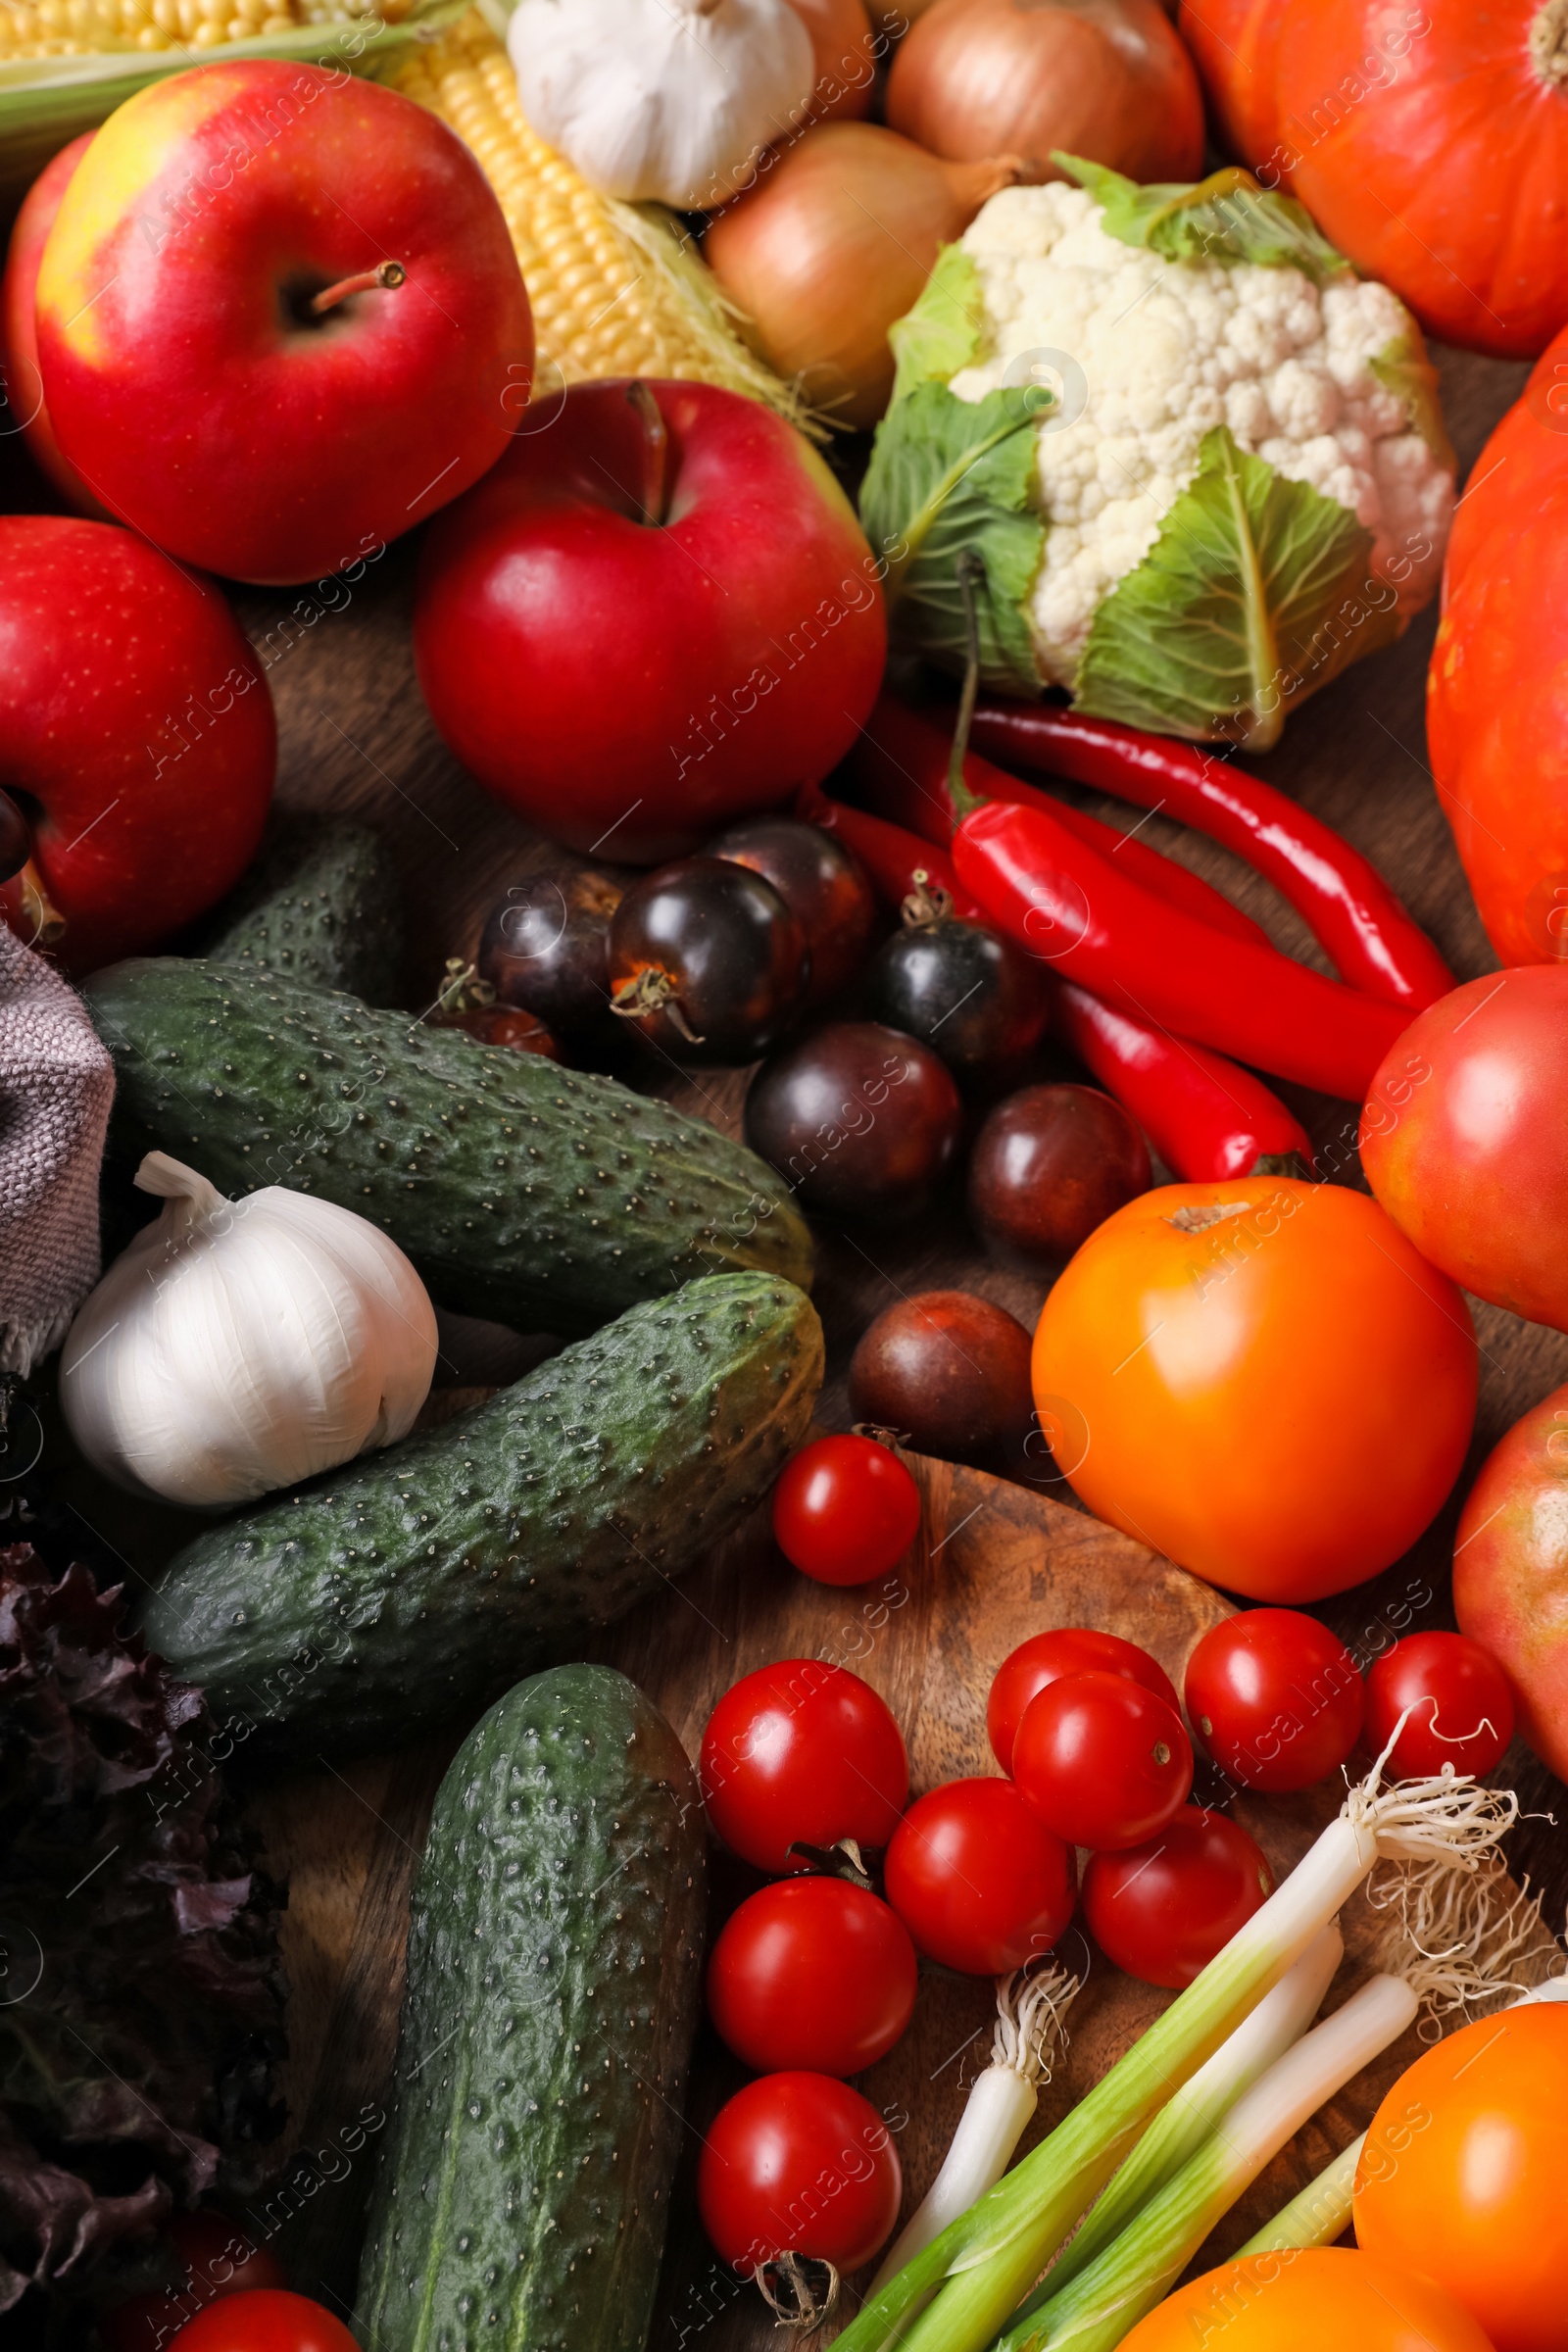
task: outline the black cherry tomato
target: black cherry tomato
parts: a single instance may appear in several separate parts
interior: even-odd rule
[[[738,1065],[758,1058],[778,1041],[804,1004],[808,965],[801,926],[771,884],[746,866],[716,858],[694,858],[664,866],[637,881],[625,892],[611,920],[607,953],[612,1010],[645,1039],[678,1060]]]
[[[744,1124],[748,1145],[780,1173],[806,1208],[835,1218],[906,1217],[918,1211],[950,1165],[958,1146],[963,1110],[954,1078],[937,1054],[915,1040],[876,1022],[842,1022],[828,1025],[781,1053],[759,1072],[748,1095]]]
[[[749,866],[771,884],[801,924],[810,966],[805,1010],[817,1011],[841,995],[862,962],[876,922],[877,902],[863,870],[847,846],[818,826],[765,814],[740,821],[708,846],[707,855]]]

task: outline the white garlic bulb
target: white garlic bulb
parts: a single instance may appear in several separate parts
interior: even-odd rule
[[[562,152],[592,186],[607,196],[710,211],[734,195],[760,151],[803,125],[814,83],[814,56],[809,33],[789,0],[521,0],[509,21],[508,42],[524,113],[535,131]]]
[[[434,1311],[418,1275],[396,1245],[368,1221],[328,1201],[274,1186],[230,1202],[204,1177],[160,1152],[144,1157],[134,1182],[167,1200],[162,1214],[138,1234],[88,1297],[71,1327],[62,1357],[60,1392],[67,1426],[84,1457],[119,1486],[193,1507],[235,1505],[406,1436],[429,1389],[438,1348]]]

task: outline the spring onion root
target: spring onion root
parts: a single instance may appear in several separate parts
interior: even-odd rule
[[[1476,1873],[1496,1854],[1497,1839],[1518,1815],[1517,1799],[1451,1772],[1380,1788],[1384,1757],[1348,1792],[1343,1810],[1298,1866],[1223,1950],[1056,2128],[1008,2174],[870,2297],[838,2342],[838,2352],[878,2352],[897,2339],[906,2352],[981,2352],[1007,2323],[1077,2221],[1168,2099],[1190,2079],[1305,1950],[1380,1859],[1409,1859]],[[908,2319],[935,2287],[929,2307]]]
[[[1057,2057],[1066,2042],[1064,2016],[1081,1984],[1076,1976],[1054,1967],[1037,1975],[1021,1969],[997,1981],[998,2012],[990,2066],[976,2079],[940,2171],[925,2197],[887,2255],[873,2282],[873,2294],[1000,2180],[1037,2108],[1039,2082],[1049,2082]]]

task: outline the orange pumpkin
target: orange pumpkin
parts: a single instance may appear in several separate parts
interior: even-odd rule
[[[1568,318],[1568,0],[1183,0],[1180,23],[1204,78],[1217,127],[1266,185],[1288,187],[1361,270],[1394,286],[1432,335],[1503,358],[1535,356]]]
[[[1568,958],[1568,333],[1566,329],[1541,358],[1521,398],[1502,419],[1480,456],[1456,512],[1445,576],[1444,607],[1428,679],[1428,738],[1434,778],[1488,936],[1505,965]]]

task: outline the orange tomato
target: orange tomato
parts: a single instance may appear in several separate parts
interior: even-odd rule
[[[1031,1364],[1037,1409],[1059,1467],[1091,1510],[1213,1583],[1254,1598],[1287,1605],[1317,1599],[1356,1584],[1396,1560],[1432,1519],[1457,1475],[1471,1432],[1477,1390],[1476,1346],[1468,1310],[1456,1285],[1428,1265],[1375,1201],[1338,1186],[1256,1178],[1151,1190],[1106,1219],[1074,1256],[1046,1299]]]
[[[1125,2337],[1120,2352],[1494,2352],[1475,2321],[1429,2279],[1397,2269],[1365,2253],[1340,2247],[1256,2255],[1224,2266],[1176,2290]]]
[[[1562,2129],[1568,2110],[1568,2005],[1542,2002],[1467,2025],[1424,2053],[1394,2085],[1372,2124],[1356,2174],[1354,2215],[1358,2243],[1393,2264],[1416,2263],[1471,2313],[1499,2352],[1568,2352],[1568,2201],[1563,2188]]]

